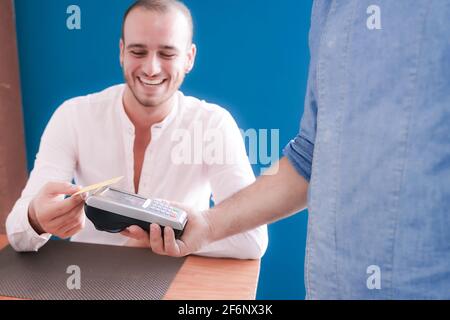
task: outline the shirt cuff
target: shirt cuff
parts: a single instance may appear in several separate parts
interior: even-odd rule
[[[31,225],[30,220],[29,222],[28,211],[22,223],[23,228],[27,234],[29,234],[32,240],[33,239],[39,242],[40,240],[45,241],[44,244],[50,239],[52,235],[48,233],[46,233],[39,235],[34,229]]]
[[[289,142],[288,145],[284,148],[283,153],[288,159],[298,173],[302,176],[309,182],[311,178],[312,164],[313,155],[314,149],[314,145],[309,140],[299,134],[295,139]]]
[[[9,241],[12,247],[17,251],[22,252],[37,251],[44,245],[48,242],[52,235],[47,233],[40,235],[34,230],[29,221],[28,214],[28,204],[21,206],[21,209],[17,208],[21,213],[16,221],[10,221],[10,224],[8,234]],[[13,225],[16,224],[16,227]],[[15,212],[16,214],[19,212]]]

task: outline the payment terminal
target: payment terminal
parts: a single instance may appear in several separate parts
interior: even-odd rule
[[[155,223],[163,227],[169,226],[174,230],[176,238],[180,238],[187,222],[187,213],[184,211],[171,205],[168,201],[157,199],[151,199],[110,187],[103,187],[88,196],[85,202],[85,214],[93,223],[97,230],[113,233],[119,233],[131,225],[135,225],[139,226],[146,231],[149,231],[150,224]]]

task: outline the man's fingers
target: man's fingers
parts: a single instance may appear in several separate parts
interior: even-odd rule
[[[138,226],[133,225],[122,231],[122,234],[128,237],[132,238],[136,240],[148,240],[149,235],[148,234],[148,233]]]
[[[83,212],[80,212],[74,215],[71,212],[71,216],[63,223],[59,229],[63,232],[63,233],[68,231],[76,226],[80,226],[80,224],[83,228],[85,224],[85,216]]]
[[[44,187],[44,192],[48,195],[56,196],[59,195],[71,195],[75,193],[81,189],[81,187],[72,184],[68,182],[48,182]]]
[[[164,243],[162,235],[160,226],[156,224],[152,224],[150,227],[150,245],[153,251],[154,252],[158,254],[163,255],[165,254],[164,249]]]
[[[164,232],[164,249],[167,254],[171,256],[176,256],[176,257],[180,255],[180,251],[178,246],[175,240],[175,234],[172,228],[169,227],[165,227]]]
[[[83,208],[83,202],[81,201],[80,203],[71,209],[68,209],[66,212],[64,208],[64,213],[61,208],[62,207],[57,207],[56,211],[56,215],[55,215],[50,219],[50,223],[54,225],[60,225],[64,224],[68,221],[84,213]]]
[[[188,248],[186,246],[185,242],[179,239],[177,239],[176,242],[179,252],[179,256],[187,256],[185,255],[189,254]]]
[[[129,229],[125,229],[119,233],[122,234],[120,235],[127,237],[132,238],[131,233],[127,230]]]
[[[55,219],[48,221],[46,225],[47,225],[47,229],[53,233],[57,232],[61,233],[77,223],[77,221],[81,221],[85,219],[85,217],[84,212],[81,205],[80,206],[80,207],[74,209],[66,214],[67,215],[60,216]]]
[[[64,239],[66,239],[74,235],[83,229],[84,225],[76,225],[74,226],[65,232],[61,234],[61,238]]]
[[[58,201],[51,204],[49,210],[51,210],[54,212],[53,219],[57,218],[58,217],[66,215],[68,212],[83,204],[84,200],[83,201],[82,195],[76,195],[78,196],[70,197],[61,201]]]

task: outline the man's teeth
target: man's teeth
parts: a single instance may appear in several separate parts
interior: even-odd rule
[[[164,80],[163,79],[149,80],[141,78],[139,79],[146,85],[158,85],[162,84]]]

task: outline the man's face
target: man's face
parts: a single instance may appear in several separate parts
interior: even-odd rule
[[[186,73],[192,69],[195,60],[196,48],[191,42],[191,32],[189,24],[184,15],[176,10],[170,10],[165,13],[146,10],[142,8],[137,8],[129,13],[124,26],[124,39],[120,41],[120,59],[127,84],[136,99],[144,107],[156,107],[162,104],[172,97],[182,84]]]

